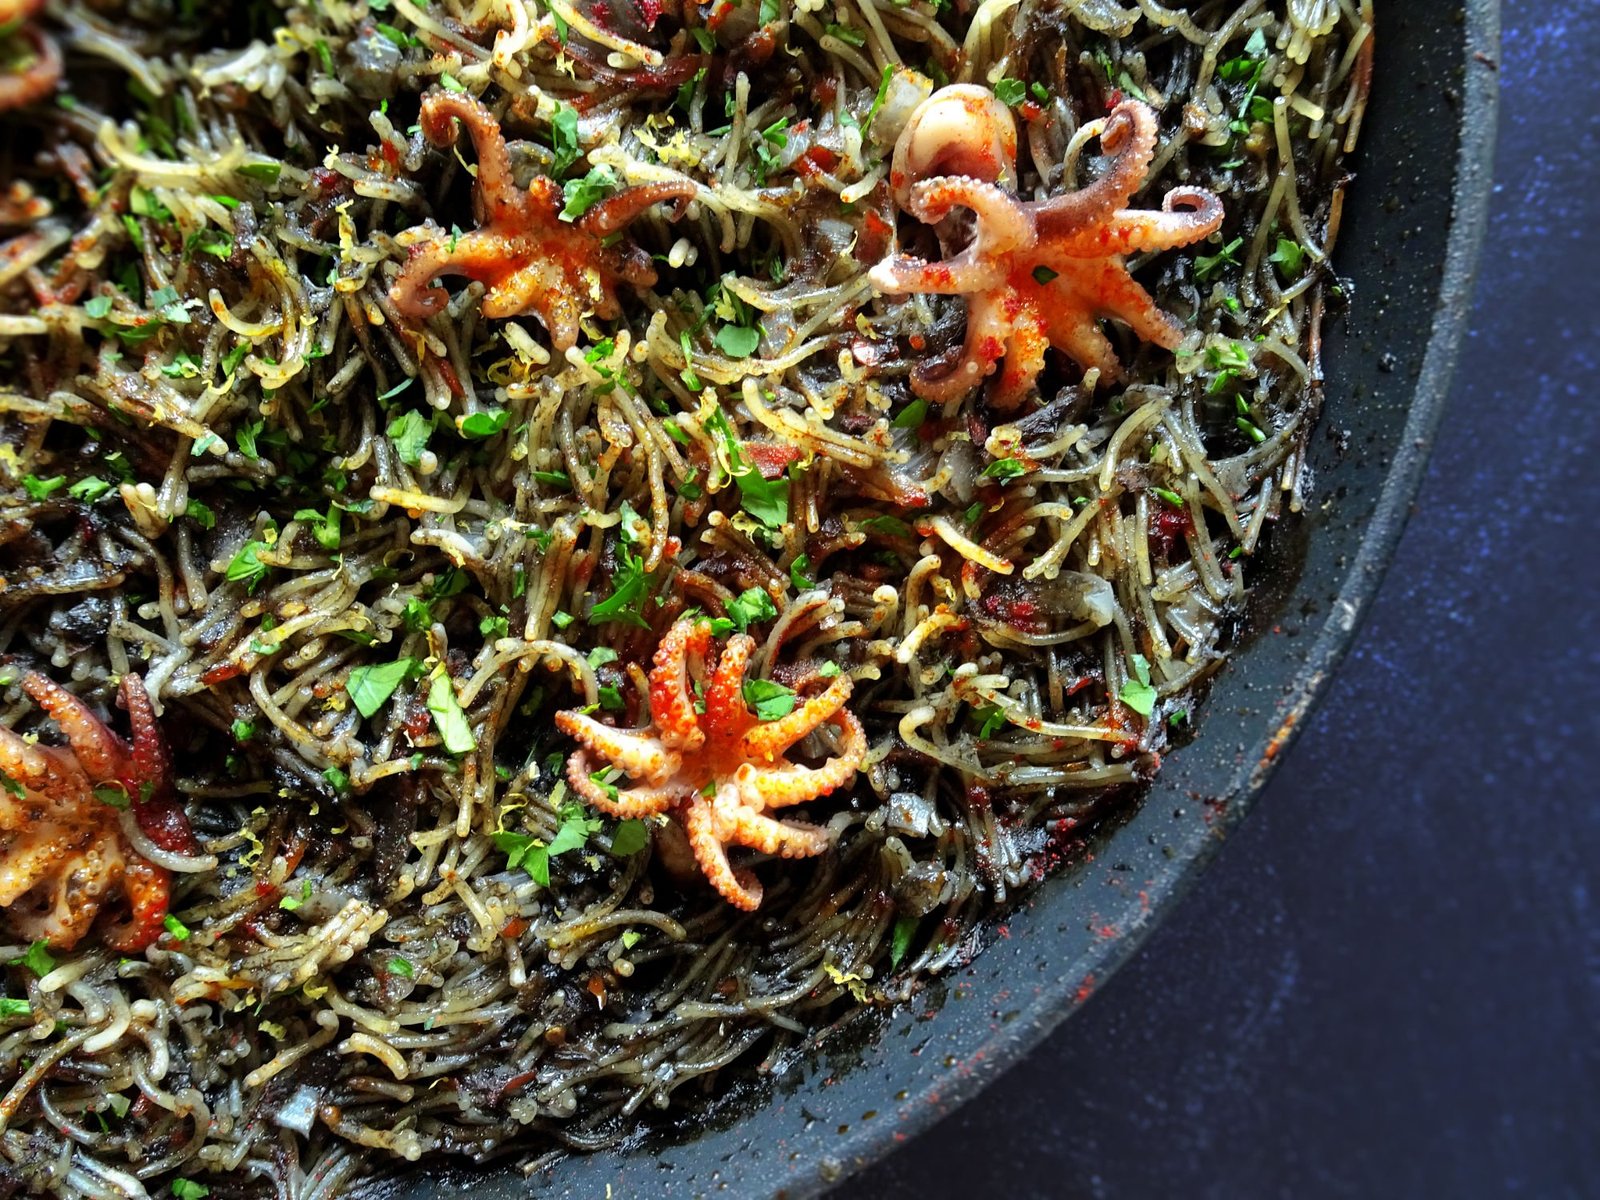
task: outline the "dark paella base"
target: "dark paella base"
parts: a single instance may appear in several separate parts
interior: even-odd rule
[[[1237,824],[1349,645],[1399,536],[1441,412],[1465,316],[1488,197],[1495,105],[1493,73],[1473,57],[1497,51],[1498,7],[1493,1],[1405,0],[1380,12],[1377,80],[1338,259],[1341,272],[1357,281],[1354,309],[1327,331],[1327,405],[1311,451],[1318,482],[1306,516],[1276,536],[1277,586],[1259,597],[1254,626],[1200,713],[1198,740],[1174,753],[1141,806],[1102,835],[1092,857],[1041,888],[992,935],[991,944],[970,966],[947,976],[906,1006],[834,1032],[822,1052],[781,1079],[732,1086],[711,1109],[626,1149],[566,1160],[529,1180],[513,1166],[485,1169],[429,1168],[399,1193],[414,1200],[469,1192],[485,1200],[524,1195],[588,1196],[811,1195],[890,1150],[977,1092],[1084,1001],[1146,936]]]

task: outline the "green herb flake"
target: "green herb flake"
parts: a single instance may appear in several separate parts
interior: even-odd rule
[[[917,917],[908,914],[904,914],[897,917],[892,933],[891,942],[891,967],[898,967],[908,952],[919,922]]]
[[[569,222],[575,221],[601,200],[618,189],[619,184],[614,171],[608,166],[597,166],[580,179],[567,181],[563,186],[564,205],[559,215],[561,220]]]
[[[415,972],[413,964],[403,956],[395,956],[388,961],[388,971],[392,974],[398,975],[408,979],[414,978]]]
[[[727,604],[726,611],[727,617],[739,632],[746,632],[751,624],[777,617],[777,609],[770,595],[763,588],[751,587]]]
[[[403,658],[392,663],[352,668],[344,685],[353,705],[364,718],[371,718],[393,694],[402,682],[421,666],[415,658]]]
[[[981,473],[981,477],[1004,481],[1016,478],[1028,473],[1029,467],[1024,463],[1014,458],[1001,458],[993,461],[987,465]]]
[[[612,837],[610,854],[617,857],[627,857],[642,851],[650,842],[650,829],[645,821],[637,819],[630,819],[620,822]]]
[[[1033,279],[1042,286],[1047,285],[1059,277],[1059,273],[1044,265],[1040,264],[1034,267],[1031,274]]]
[[[739,359],[747,358],[757,351],[761,338],[760,331],[751,327],[732,325],[724,325],[718,329],[714,339],[716,345],[730,358]]]
[[[31,1003],[24,999],[9,997],[0,997],[0,1018],[27,1017],[31,1016]]]
[[[612,575],[612,594],[591,609],[587,622],[594,624],[616,621],[635,625],[641,628],[650,628],[641,611],[649,591],[649,578],[638,555],[624,546],[619,551],[618,567]]]
[[[1214,255],[1196,255],[1194,273],[1197,280],[1204,282],[1208,280],[1224,266],[1239,266],[1236,255],[1244,243],[1243,238],[1235,238]]]
[[[468,415],[459,422],[459,428],[462,435],[469,439],[484,439],[500,433],[509,422],[510,413],[502,408],[493,408]]]
[[[1150,664],[1143,655],[1136,654],[1130,657],[1131,676],[1125,683],[1118,698],[1129,708],[1147,718],[1152,714],[1158,694],[1150,681]]]
[[[780,530],[787,520],[789,504],[789,481],[782,477],[772,480],[765,479],[758,470],[752,469],[735,477],[735,481],[740,495],[741,507],[768,529]]]
[[[557,100],[554,115],[551,122],[553,153],[551,175],[560,179],[580,156],[581,150],[578,135],[578,114],[576,108]]]
[[[996,82],[993,89],[996,97],[1009,107],[1014,107],[1022,102],[1026,98],[1027,90],[1025,83],[1020,80],[1012,78],[1002,78]]]
[[[978,737],[982,740],[989,740],[1006,725],[1007,721],[1004,710],[998,704],[988,704],[973,710],[972,717],[979,725]]]
[[[186,941],[191,937],[191,931],[177,917],[168,913],[162,922],[166,930],[178,941]]]
[[[1303,271],[1308,252],[1296,242],[1287,238],[1279,237],[1273,254],[1268,259],[1278,266],[1282,275],[1287,279],[1297,278]]]
[[[279,902],[279,908],[288,911],[295,911],[311,899],[312,891],[312,886],[309,879],[304,879],[299,894],[289,894],[282,897]]]
[[[879,515],[862,520],[859,524],[861,529],[888,537],[909,539],[914,536],[914,530],[904,521],[891,515]]]
[[[37,976],[43,977],[55,968],[57,962],[50,953],[46,942],[41,939],[33,942],[25,954],[9,961],[7,965],[24,967]]]
[[[792,586],[799,592],[804,592],[816,586],[815,580],[809,577],[806,573],[810,566],[809,556],[805,554],[800,554],[792,561],[789,567],[789,575]]]
[[[46,479],[42,479],[35,475],[29,474],[24,477],[23,483],[26,491],[30,498],[40,501],[47,499],[51,494],[65,485],[67,481],[63,474]]]
[[[129,808],[131,799],[124,785],[115,780],[95,785],[92,790],[97,799],[109,807],[118,810],[125,810]]]
[[[795,708],[797,697],[794,691],[773,681],[762,679],[748,679],[743,686],[743,698],[760,721],[767,722],[778,720],[790,714]]]
[[[457,755],[468,753],[476,748],[476,741],[448,674],[441,670],[432,680],[427,700],[427,707],[447,751]]]
[[[925,400],[918,398],[901,411],[891,422],[892,427],[902,429],[919,429],[926,420],[929,410],[929,403]]]
[[[388,424],[387,433],[402,461],[409,466],[417,466],[433,429],[433,419],[413,410],[408,410]]]
[[[252,592],[264,579],[270,570],[269,564],[262,563],[259,558],[260,552],[268,549],[267,544],[254,540],[246,542],[235,555],[226,569],[226,578],[232,582],[244,582]]]
[[[246,177],[268,184],[276,183],[279,178],[282,169],[281,164],[274,162],[254,162],[243,164],[236,168],[237,173]]]
[[[584,848],[590,836],[600,831],[604,824],[598,817],[590,817],[585,809],[578,804],[564,805],[559,813],[561,822],[547,849],[547,854],[552,857]],[[610,785],[610,776],[602,784]]]
[[[179,1200],[201,1200],[210,1194],[210,1188],[203,1184],[183,1178],[179,1178],[172,1181],[170,1188],[172,1195]]]

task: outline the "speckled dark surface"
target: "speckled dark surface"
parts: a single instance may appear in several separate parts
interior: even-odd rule
[[[1120,973],[1021,1066],[896,1155],[836,1189],[837,1200],[950,1197],[1600,1196],[1600,923],[1593,908],[1600,860],[1600,630],[1596,525],[1600,518],[1600,252],[1600,5],[1591,0],[1511,0],[1505,16],[1499,183],[1469,341],[1416,513],[1358,644],[1302,738],[1201,884]]]

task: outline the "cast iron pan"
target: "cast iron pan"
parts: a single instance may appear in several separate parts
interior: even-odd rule
[[[469,1192],[478,1200],[524,1197],[806,1197],[884,1155],[975,1094],[1088,999],[1185,891],[1245,813],[1350,643],[1401,533],[1446,397],[1485,221],[1493,151],[1499,19],[1495,0],[1379,0],[1376,80],[1338,256],[1339,271],[1357,284],[1352,309],[1326,330],[1327,402],[1311,451],[1316,472],[1308,514],[1275,530],[1270,583],[1258,565],[1254,624],[1202,707],[1196,741],[1175,751],[1140,806],[1103,834],[1091,858],[1038,888],[970,966],[941,978],[907,1006],[836,1031],[822,1052],[777,1079],[731,1085],[712,1107],[620,1151],[570,1157],[528,1179],[511,1164],[475,1170],[431,1166],[400,1188],[405,1200],[427,1200]]]

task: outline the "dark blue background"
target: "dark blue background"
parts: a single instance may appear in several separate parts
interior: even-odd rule
[[[1600,853],[1600,788],[1592,774],[1600,744],[1600,379],[1600,4],[1593,0],[1511,0],[1505,17],[1498,189],[1476,295],[1473,329],[1417,509],[1368,623],[1310,727],[1199,887],[1128,965],[1023,1065],[912,1145],[838,1189],[840,1200],[982,1197],[1600,1196],[1600,924],[1593,910]]]

